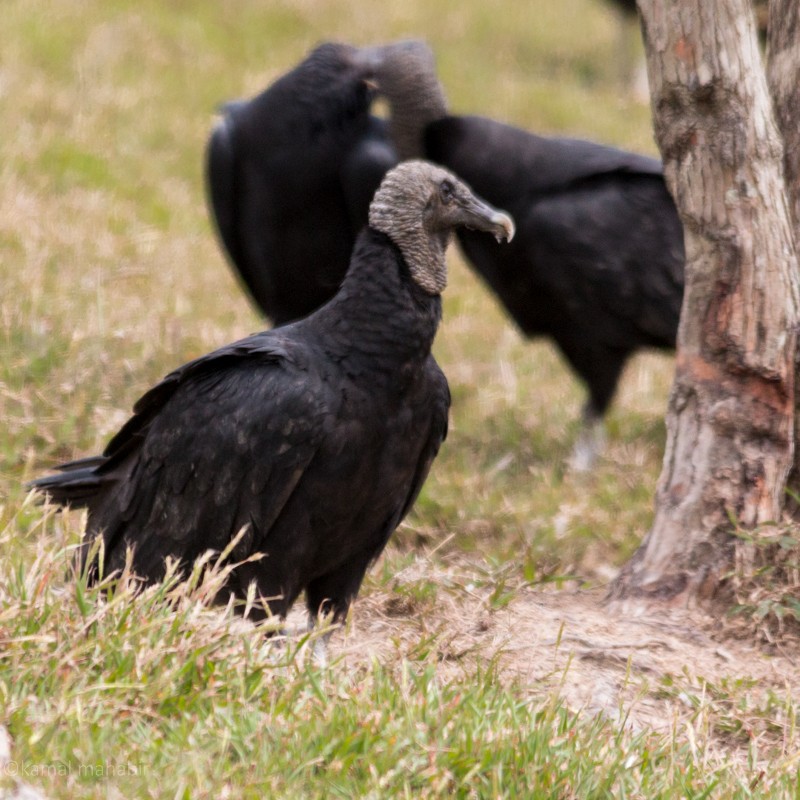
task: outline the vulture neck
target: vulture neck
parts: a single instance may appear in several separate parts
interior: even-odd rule
[[[421,69],[416,74],[412,70],[404,71],[397,75],[394,80],[387,81],[388,88],[383,90],[390,109],[389,131],[401,160],[425,157],[424,131],[428,125],[447,116],[447,104],[442,88],[435,75]]]
[[[384,233],[366,227],[357,240],[348,272],[337,295],[317,313],[325,329],[325,346],[330,356],[339,362],[351,373],[359,373],[366,369],[391,381],[398,379],[399,372],[404,366],[422,362],[428,358],[441,316],[441,298],[439,294],[429,294],[414,282],[411,269],[399,249]]]

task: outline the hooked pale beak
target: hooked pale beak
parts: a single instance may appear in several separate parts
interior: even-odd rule
[[[508,214],[493,207],[476,196],[472,195],[467,198],[459,199],[461,214],[460,223],[470,229],[488,232],[493,234],[499,243],[502,239],[510,243],[515,233],[515,226],[512,218]]]

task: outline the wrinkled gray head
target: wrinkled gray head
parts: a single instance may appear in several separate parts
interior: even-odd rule
[[[447,115],[447,103],[443,88],[438,80],[434,55],[430,47],[422,40],[404,40],[384,45],[360,49],[358,58],[372,70],[378,93],[386,98],[390,108],[390,134],[402,159],[417,158],[424,155],[423,132],[426,125]]]
[[[468,186],[447,170],[422,160],[410,160],[402,163],[387,173],[374,197],[369,210],[369,226],[386,234],[399,248],[416,284],[430,294],[439,294],[446,285],[446,269],[445,252],[450,234],[458,226],[491,233],[498,239],[510,241],[514,233],[514,223],[508,215],[492,207],[474,194]]]

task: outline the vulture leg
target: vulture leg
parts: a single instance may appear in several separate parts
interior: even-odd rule
[[[374,557],[373,551],[367,554],[355,558],[346,566],[328,573],[310,582],[306,587],[306,600],[309,618],[309,631],[322,621],[328,622],[335,626],[345,622],[350,605],[357,594],[367,569]],[[327,647],[334,627],[331,627],[315,640],[312,655],[315,663],[320,666],[327,665]]]
[[[328,665],[328,650],[329,642],[333,632],[333,628],[329,627],[325,632],[314,638],[311,651],[311,658],[314,665],[320,668],[326,668]],[[308,623],[308,629],[309,633],[313,632],[320,618],[309,616]]]
[[[575,472],[584,473],[592,469],[598,457],[604,449],[606,437],[603,416],[598,414],[593,408],[591,403],[587,403],[582,413],[582,428],[576,440],[568,462],[571,470]]]
[[[343,567],[311,581],[306,588],[306,598],[309,617],[312,621],[324,618],[330,618],[334,624],[344,623],[350,604],[357,594],[367,568],[372,559],[372,554],[367,558],[355,558]]]
[[[630,354],[628,351],[607,351],[601,354],[586,351],[581,353],[579,358],[574,357],[569,359],[584,380],[591,376],[589,383],[589,398],[582,412],[582,429],[578,436],[569,460],[569,467],[576,472],[587,472],[593,467],[605,444],[605,434],[604,417],[615,393],[621,373]],[[587,359],[595,361],[594,375],[587,368],[588,364]],[[597,364],[602,365],[599,370]]]

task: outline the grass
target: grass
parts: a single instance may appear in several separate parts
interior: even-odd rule
[[[787,727],[797,714],[789,701],[772,695],[763,702],[748,697],[750,683],[717,684],[685,674],[664,679],[656,691],[688,707],[683,728],[666,735],[625,725],[604,715],[572,712],[554,691],[500,678],[498,664],[491,659],[444,680],[437,669],[436,650],[417,645],[397,664],[367,663],[355,670],[317,667],[303,655],[306,639],[294,640],[277,649],[245,623],[207,605],[221,576],[213,571],[193,587],[168,581],[136,597],[129,579],[107,584],[105,597],[73,574],[66,585],[54,577],[70,573],[71,544],[78,528],[51,514],[40,515],[29,535],[35,556],[25,567],[6,571],[0,610],[0,700],[6,725],[15,737],[15,753],[6,768],[6,783],[21,779],[39,786],[51,797],[107,797],[110,784],[123,797],[504,797],[583,798],[638,797],[782,797],[796,791],[796,733]],[[754,760],[729,758],[704,746],[714,736],[736,740]],[[770,775],[757,767],[755,736],[767,737],[774,756]],[[16,519],[0,536],[4,549],[16,534]],[[428,602],[427,593],[418,591],[413,603]]]
[[[786,797],[797,790],[795,710],[785,695],[756,700],[742,687],[677,675],[658,689],[664,696],[701,698],[664,730],[633,729],[616,717],[574,709],[556,688],[509,678],[499,666],[503,647],[462,665],[442,644],[442,630],[460,625],[454,616],[433,625],[444,604],[502,614],[531,586],[601,583],[629,556],[648,527],[664,439],[663,418],[672,360],[647,354],[631,362],[610,417],[607,455],[589,478],[572,475],[563,469],[576,429],[583,393],[548,344],[523,340],[453,250],[445,318],[435,349],[453,390],[452,430],[417,506],[366,583],[363,604],[378,597],[394,618],[431,620],[393,657],[320,671],[303,656],[303,638],[276,652],[254,630],[203,604],[210,588],[167,586],[135,599],[124,580],[104,600],[71,574],[70,553],[80,535],[80,515],[57,517],[30,502],[23,483],[58,461],[98,452],[143,390],[179,363],[260,328],[215,243],[203,202],[203,146],[218,101],[256,92],[323,38],[368,42],[423,35],[433,44],[454,110],[477,111],[545,133],[580,135],[653,154],[648,108],[631,99],[617,77],[614,17],[596,0],[520,3],[499,11],[476,0],[366,4],[323,2],[64,0],[5,0],[0,35],[0,276],[0,723],[10,731],[18,777],[55,797],[603,797]],[[741,757],[743,729],[769,739],[770,749]],[[733,749],[716,746],[723,728],[739,737]],[[459,578],[442,578],[440,564],[459,563]],[[419,574],[420,552],[432,571]]]

